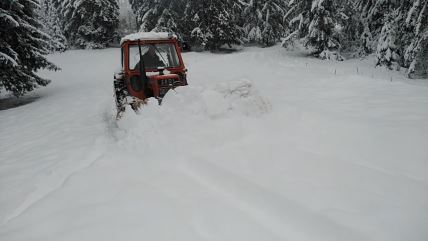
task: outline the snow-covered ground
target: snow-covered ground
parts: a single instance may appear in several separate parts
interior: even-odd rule
[[[296,52],[288,52],[279,47],[263,49],[249,48],[234,54],[186,53],[184,57],[189,71],[190,86],[169,93],[160,108],[153,100],[137,115],[129,111],[119,123],[114,118],[111,77],[120,59],[118,49],[67,52],[49,57],[64,70],[55,73],[47,72],[41,73],[53,80],[52,84],[37,91],[38,100],[17,108],[0,111],[0,241],[26,240],[55,241],[133,240],[180,241],[201,240],[236,241],[267,240],[314,241],[428,241],[428,83],[403,79],[400,73],[372,68],[372,60],[354,60],[338,63],[307,58]]]

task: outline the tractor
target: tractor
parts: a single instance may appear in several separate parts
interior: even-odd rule
[[[117,110],[117,119],[121,118],[128,104],[136,112],[142,105],[146,103],[148,98],[156,98],[161,105],[163,99],[167,92],[177,87],[188,85],[187,78],[187,70],[184,65],[178,41],[176,36],[170,33],[141,32],[125,36],[121,41],[121,70],[114,75],[114,92]]]

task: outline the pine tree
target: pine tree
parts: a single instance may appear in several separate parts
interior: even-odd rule
[[[234,22],[236,27],[239,32],[239,36],[242,36],[240,37],[244,38],[244,31],[243,27],[246,21],[248,21],[244,15],[244,2],[240,0],[229,0],[228,4],[230,7],[229,11],[231,16],[232,21]],[[243,43],[243,39],[242,39],[241,40]]]
[[[376,55],[377,59],[376,66],[386,66],[391,69],[396,66],[397,70],[399,66],[407,68],[410,77],[415,71],[420,73],[426,71],[428,59],[428,21],[427,0],[411,0],[389,1],[384,0],[376,3],[374,6],[381,6],[384,12],[381,13],[384,15],[382,30],[377,40],[377,48]]]
[[[158,32],[163,31],[172,32],[178,35],[179,39],[190,42],[193,45],[199,46],[203,49],[208,49],[212,50],[217,49],[224,44],[240,43],[242,28],[239,24],[241,17],[237,14],[241,6],[239,0],[222,0],[218,1],[210,0],[209,1],[197,0],[129,0],[134,12],[138,17],[140,24],[140,31],[145,32],[154,31]]]
[[[118,36],[122,37],[135,32],[139,30],[136,28],[138,28],[136,20],[136,15],[134,14],[130,4],[128,0],[119,0],[119,5],[120,13],[118,31]]]
[[[397,42],[399,38],[398,37],[398,21],[399,23],[398,15],[399,15],[397,10],[385,16],[385,23],[381,31],[376,53],[376,66],[386,66],[391,69],[395,67],[399,66],[399,60],[400,56],[399,49]]]
[[[156,23],[154,30],[153,28],[152,30],[156,32],[173,32],[173,33],[177,32],[177,27],[176,18],[174,15],[175,13],[170,11],[168,8],[167,8],[162,11],[162,13]]]
[[[406,15],[406,26],[409,30],[408,37],[410,40],[404,51],[405,51],[404,57],[404,66],[408,68],[408,72],[409,76],[413,76],[417,72],[421,72],[425,71],[425,75],[427,75],[428,55],[428,0],[416,0],[408,11]]]
[[[311,10],[312,0],[291,0],[288,4],[289,10],[285,14],[283,18],[288,24],[288,26],[292,32],[283,40],[282,45],[285,47],[292,45],[296,39],[301,39],[305,37],[308,32],[308,28],[310,20],[310,16]]]
[[[269,1],[263,0],[248,0],[245,4],[244,2],[243,14],[245,21],[243,28],[247,42],[255,42],[261,44],[265,46],[270,46],[278,42],[285,32],[285,29],[283,23],[283,17],[285,13],[286,6],[285,5],[285,1],[281,0],[273,0]]]
[[[283,46],[286,47],[291,44],[292,44],[294,39],[298,39],[302,41],[306,47],[312,48],[314,55],[322,59],[326,59],[343,60],[343,57],[337,52],[341,46],[339,41],[340,39],[340,31],[336,27],[343,19],[336,14],[339,8],[337,2],[333,0],[294,0],[290,2],[290,9],[287,13],[284,18],[289,18],[290,14],[295,16],[289,22],[290,26],[295,29],[291,34],[284,39]]]
[[[311,20],[309,24],[308,30],[308,34],[305,38],[305,45],[313,48],[314,50],[313,54],[323,59],[328,59],[343,60],[343,58],[336,52],[340,47],[337,34],[335,30],[334,13],[336,9],[333,0],[314,0],[312,3],[310,18]]]
[[[400,4],[399,2],[403,0],[358,0],[358,8],[360,12],[360,20],[362,24],[360,37],[361,43],[361,52],[367,54],[371,53],[377,49],[377,42],[380,36],[382,29],[384,26],[387,15],[391,14]]]
[[[140,25],[140,31],[147,32],[151,31],[152,30],[156,27],[157,21],[160,16],[162,13],[162,9],[165,5],[165,1],[163,0],[130,0],[130,3],[135,14],[137,15],[138,21]]]
[[[40,30],[41,26],[36,13],[40,7],[37,0],[1,0],[0,5],[0,90],[4,88],[7,91],[11,92],[16,96],[20,96],[37,87],[47,85],[50,81],[35,74],[37,70],[45,68],[51,70],[59,70],[56,66],[47,60],[43,55],[48,53],[47,45],[49,37]]]
[[[119,14],[117,0],[54,0],[55,5],[58,9],[63,20],[63,26],[65,35],[70,45],[79,48],[105,48],[111,42],[117,40],[117,29],[119,22]]]
[[[360,39],[361,35],[361,30],[363,29],[363,25],[360,17],[358,13],[358,8],[355,0],[343,0],[339,3],[336,2],[336,10],[334,14],[335,15],[334,19],[336,20],[335,25],[336,32],[341,46],[341,52],[343,51],[355,54],[356,51],[358,53],[359,48],[361,45]]]
[[[180,0],[169,0],[165,1],[163,5],[164,7],[162,12],[158,18],[155,27],[152,31],[161,32],[169,32],[174,33],[181,38],[182,32],[181,28],[181,24],[184,13],[185,5],[183,5],[184,1]]]
[[[428,76],[428,0],[303,0],[290,0],[289,9],[283,17],[292,31],[283,41],[283,47],[290,46],[296,39],[302,41],[305,45],[314,49],[314,54],[321,58],[341,58],[335,51],[353,51],[365,55],[376,51],[376,65],[390,68],[407,67],[409,76]]]
[[[233,20],[231,13],[229,12],[231,8],[230,1],[224,0],[189,0],[186,6],[184,23],[190,34],[190,40],[192,45],[196,45],[206,50],[218,50],[223,45],[228,44],[226,45],[239,44],[240,42],[240,33],[236,23]]]
[[[39,16],[42,26],[42,30],[50,36],[49,44],[49,48],[51,52],[60,51],[65,51],[67,47],[67,41],[63,33],[61,26],[61,22],[58,16],[57,10],[51,0],[41,0],[41,6]]]
[[[148,0],[144,1],[140,0],[130,0],[130,3],[134,12],[137,16],[140,26],[140,31],[145,32],[155,31],[156,32],[171,32],[177,34],[181,39],[182,31],[181,20],[184,13],[184,0]]]

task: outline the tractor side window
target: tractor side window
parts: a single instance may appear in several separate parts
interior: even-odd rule
[[[178,67],[180,65],[179,61],[175,47],[176,46],[172,44],[168,44],[167,47],[168,48],[170,48],[166,51],[168,51],[168,57],[169,63],[171,67]]]
[[[129,68],[132,69],[138,69],[138,64],[140,60],[139,51],[139,49],[137,45],[133,45],[129,46]],[[141,46],[141,51],[143,56],[147,51],[148,50],[147,46]]]

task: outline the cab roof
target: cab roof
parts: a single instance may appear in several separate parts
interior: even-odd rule
[[[165,32],[141,32],[137,33],[134,33],[126,36],[122,38],[120,43],[121,45],[125,42],[127,41],[144,40],[164,40],[177,38],[177,36],[171,33]]]

